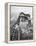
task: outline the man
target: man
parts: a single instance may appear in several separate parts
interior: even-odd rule
[[[30,15],[29,14],[25,14],[22,12],[21,12],[18,18],[16,23],[14,24],[12,29],[13,33],[12,34],[12,40],[23,40],[32,39],[33,37],[33,32],[31,26],[32,28],[31,24],[31,20],[28,19],[30,19]],[[30,22],[30,23],[29,24],[29,22]]]

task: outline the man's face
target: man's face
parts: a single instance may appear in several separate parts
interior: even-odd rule
[[[22,28],[26,27],[27,23],[28,25],[28,20],[23,19],[25,18],[20,18],[20,25]]]

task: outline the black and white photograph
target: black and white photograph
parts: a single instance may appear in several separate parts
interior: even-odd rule
[[[10,9],[10,39],[11,41],[18,40],[33,40],[33,19],[32,15],[33,11],[32,12],[33,7],[31,6],[12,6],[11,4]]]

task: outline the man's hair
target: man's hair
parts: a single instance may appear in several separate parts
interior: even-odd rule
[[[20,15],[21,17],[21,14],[25,15],[25,13],[21,12]]]

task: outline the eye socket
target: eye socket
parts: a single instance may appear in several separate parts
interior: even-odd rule
[[[22,20],[24,19],[20,20],[23,22],[27,22],[29,20]]]
[[[21,18],[20,21],[25,22],[29,21],[28,20],[24,18]]]

